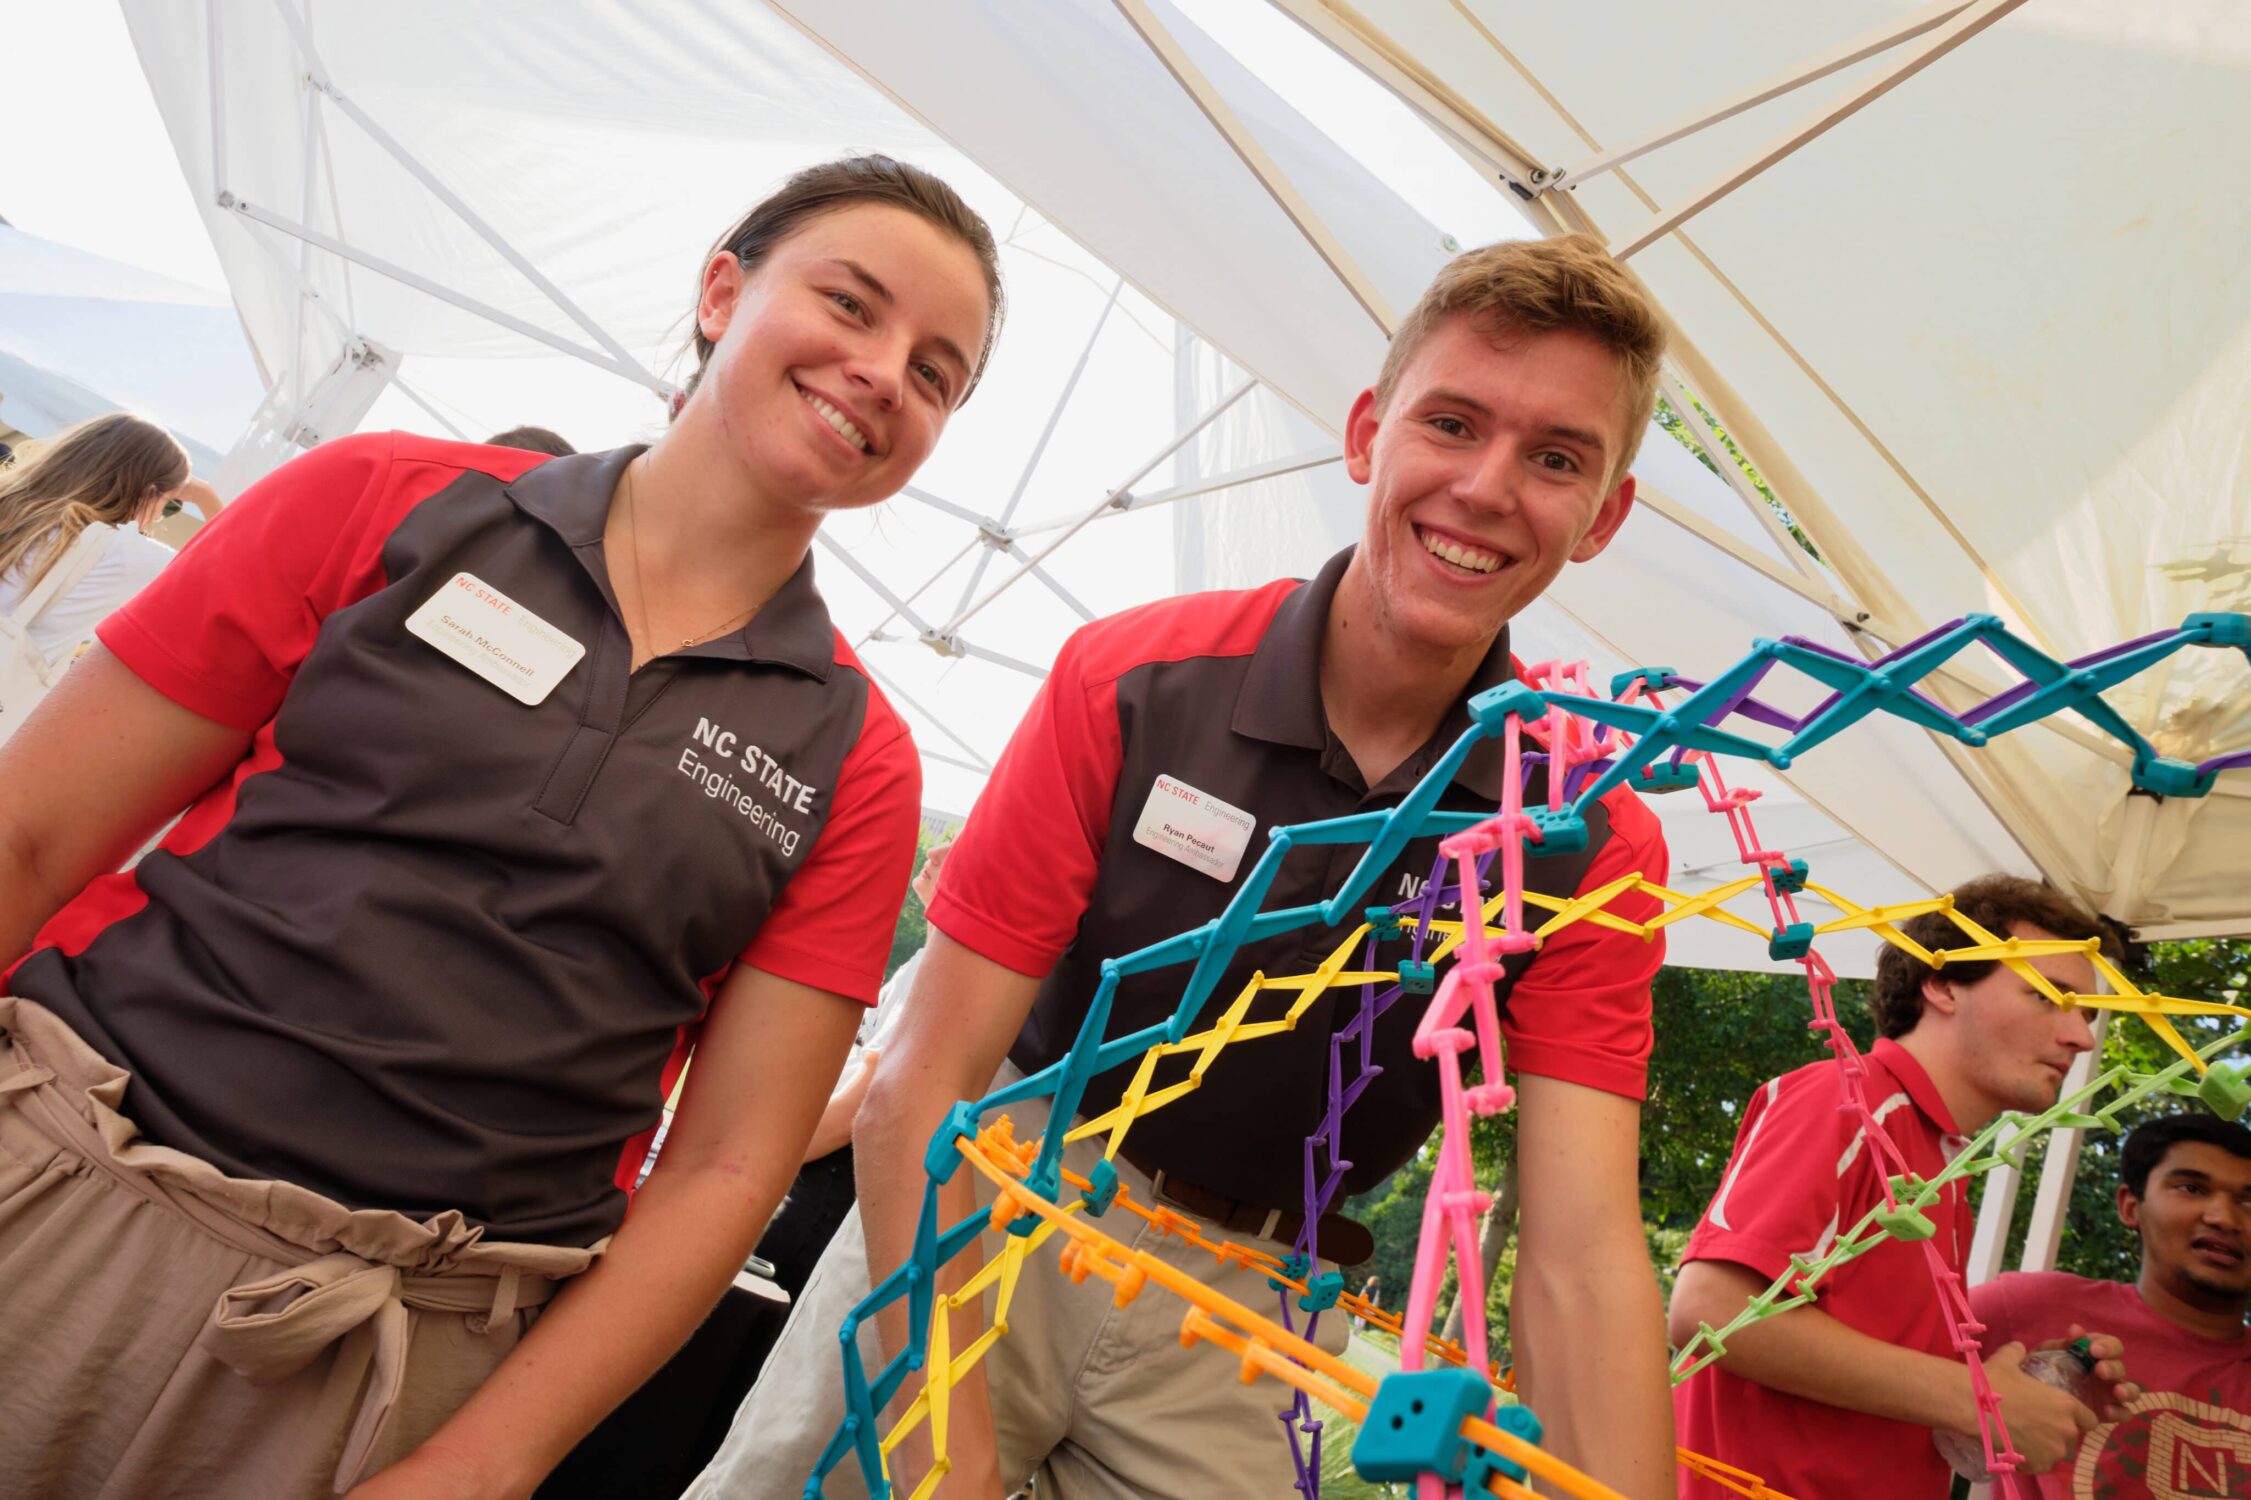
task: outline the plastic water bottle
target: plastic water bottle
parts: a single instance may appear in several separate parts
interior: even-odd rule
[[[2048,1385],[2067,1392],[2099,1413],[2105,1403],[2105,1392],[2094,1377],[2097,1362],[2091,1352],[2091,1341],[2084,1337],[2063,1348],[2035,1350],[2027,1355],[2021,1367],[2026,1373]],[[1933,1430],[1934,1445],[1956,1474],[1974,1483],[1986,1483],[1995,1477],[1986,1467],[1983,1441],[1980,1434]]]

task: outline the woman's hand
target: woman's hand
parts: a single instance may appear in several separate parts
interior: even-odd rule
[[[216,518],[225,503],[212,485],[200,477],[191,475],[181,486],[178,495],[181,500],[194,506],[207,522]]]

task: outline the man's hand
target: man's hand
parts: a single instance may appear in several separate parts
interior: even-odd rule
[[[850,1060],[831,1095],[806,1149],[805,1161],[809,1163],[827,1156],[849,1144],[857,1114],[866,1094],[874,1068],[880,1057],[880,1049],[862,1049],[855,1060]]]
[[[2108,1389],[2110,1400],[2101,1411],[2101,1419],[2106,1422],[2121,1420],[2126,1414],[2126,1409],[2143,1394],[2143,1389],[2128,1378],[2123,1356],[2123,1342],[2116,1336],[2092,1334],[2081,1325],[2073,1324],[2064,1338],[2038,1344],[2035,1349],[2065,1348],[2082,1337],[2089,1339],[2089,1354],[2097,1361],[2092,1377]]]
[[[1986,1378],[2001,1401],[2000,1414],[2012,1443],[2023,1460],[2020,1472],[2031,1476],[2043,1473],[2073,1456],[2082,1436],[2098,1424],[2096,1414],[2068,1392],[2046,1384],[2022,1369],[2027,1352],[2022,1342],[2011,1342],[1984,1360]]]

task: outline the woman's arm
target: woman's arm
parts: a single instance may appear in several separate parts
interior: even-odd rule
[[[161,695],[98,643],[73,664],[24,724],[0,748],[0,970],[21,958],[44,923],[92,879],[116,868],[156,830],[243,759],[251,735],[201,717]]]
[[[590,1270],[562,1288],[528,1334],[463,1408],[413,1454],[352,1490],[351,1500],[462,1500],[468,1497],[524,1497],[611,1410],[663,1363],[697,1327],[740,1269],[791,1181],[865,1008],[856,1002],[741,965],[724,986],[700,1041],[683,1100],[660,1158],[606,1252]]]

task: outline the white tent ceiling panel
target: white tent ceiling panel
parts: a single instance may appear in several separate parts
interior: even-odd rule
[[[1336,424],[1384,348],[1384,332],[1333,275],[1253,172],[1108,0],[1074,0],[1002,10],[965,0],[932,0],[906,9],[873,0],[777,0],[777,6],[904,102],[947,139],[1176,314],[1192,307],[1199,334],[1325,424]],[[1445,256],[1442,242],[1397,198],[1307,128],[1248,72],[1160,0],[1151,8],[1341,237],[1390,302],[1405,306]],[[1261,268],[1253,278],[1236,274],[1247,259]]]

